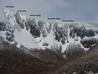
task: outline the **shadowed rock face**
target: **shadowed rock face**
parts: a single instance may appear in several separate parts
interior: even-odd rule
[[[75,34],[80,37],[83,38],[86,36],[87,37],[91,37],[95,36],[95,31],[94,31],[91,29],[87,29],[84,27],[76,28],[78,27],[74,28],[73,28],[70,33],[70,36],[74,38],[75,36]]]
[[[36,26],[36,21],[34,20],[27,19],[26,26],[27,30],[30,29],[30,33],[31,33],[33,37],[40,37],[40,30],[41,26],[40,28],[37,24]],[[40,25],[41,25],[41,24],[40,23]]]
[[[86,35],[87,37],[91,37],[95,36],[95,32],[92,30],[90,29],[86,31]]]
[[[0,31],[5,31],[6,29],[6,25],[2,22],[0,22]]]
[[[62,44],[65,44],[65,40],[67,39],[65,39],[67,36],[65,33],[64,29],[59,27],[56,27],[58,28],[54,28],[56,29],[55,34],[55,38],[57,41],[61,41]]]
[[[21,17],[19,13],[16,13],[15,16],[16,21],[22,29],[24,28],[23,19],[22,21]]]
[[[30,31],[32,35],[32,36],[36,37],[40,37],[40,30],[36,27],[38,26],[33,26],[35,27],[30,27]]]
[[[11,30],[10,27],[6,26],[5,23],[1,22],[0,23],[0,33],[1,31],[5,33],[6,37],[6,41],[7,40],[11,42],[14,41],[14,36],[12,28]]]
[[[93,47],[97,44],[98,40],[94,38],[89,38],[91,39],[87,39],[81,40],[82,45],[86,48],[88,48]]]
[[[6,40],[10,41],[10,42],[14,41],[14,36],[12,32],[6,32]]]
[[[83,38],[85,37],[85,33],[86,31],[85,27],[78,28],[76,27],[72,29],[70,33],[70,36],[74,38],[75,36],[75,34],[80,37]]]

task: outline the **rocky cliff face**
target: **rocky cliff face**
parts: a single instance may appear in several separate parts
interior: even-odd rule
[[[93,29],[89,29],[84,25],[80,23],[73,22],[67,23],[68,22],[62,23],[64,22],[60,23],[56,22],[54,23],[46,21],[39,20],[32,18],[31,18],[28,16],[24,16],[17,12],[15,13],[16,12],[11,12],[7,10],[4,10],[5,14],[4,13],[6,20],[5,22],[0,22],[0,29],[1,37],[2,37],[7,41],[10,43],[17,43],[17,47],[19,47],[23,46],[29,49],[32,48],[40,49],[44,49],[48,48],[49,49],[54,48],[58,48],[56,49],[60,48],[63,54],[69,46],[74,44],[79,45],[82,49],[89,48],[90,46],[89,44],[89,47],[86,47],[84,43],[84,40],[91,38],[95,38],[95,39],[97,38],[97,34],[95,30]],[[95,44],[97,42],[91,42]]]

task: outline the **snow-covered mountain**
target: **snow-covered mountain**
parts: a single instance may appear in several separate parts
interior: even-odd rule
[[[29,49],[35,49],[33,48],[40,49],[47,49],[45,48],[52,49],[60,49],[62,52],[63,53],[70,47],[78,47],[78,46],[86,50],[87,50],[97,42],[98,33],[97,33],[98,31],[94,27],[94,25],[88,24],[84,24],[76,22],[57,22],[57,21],[55,22],[45,21],[38,19],[32,18],[28,16],[20,14],[19,12],[15,12],[3,9],[5,10],[3,12],[5,20],[4,22],[0,22],[0,35],[3,39],[11,44],[17,44],[15,45],[19,48],[23,46]],[[89,44],[88,46],[88,41],[90,41]],[[90,27],[91,26],[93,27]]]

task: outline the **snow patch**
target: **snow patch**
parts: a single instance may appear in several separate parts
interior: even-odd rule
[[[20,30],[22,31],[15,30],[14,37],[15,35],[14,39],[15,37],[15,40],[18,44],[19,48],[20,46],[19,45],[22,45],[30,49],[31,48],[39,48],[39,46],[34,39],[30,33],[31,32],[29,32],[25,29]]]

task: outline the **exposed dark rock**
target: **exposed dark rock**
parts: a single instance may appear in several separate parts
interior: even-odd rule
[[[43,46],[48,46],[48,43],[44,42],[46,43],[43,43]]]
[[[47,36],[46,31],[44,29],[42,32],[42,36],[45,37]]]
[[[75,35],[80,37],[83,38],[86,36],[89,37],[95,36],[95,31],[91,29],[88,29],[88,31],[85,27],[81,27],[79,28],[76,27],[72,29],[70,33],[70,35],[73,39],[75,36]]]
[[[32,36],[36,37],[40,37],[40,31],[35,25],[34,27],[30,27],[30,32],[32,35]]]
[[[55,34],[55,39],[58,41],[60,41],[60,37],[57,33],[56,31]]]
[[[24,24],[22,19],[21,18],[20,14],[18,13],[16,13],[15,16],[16,21],[22,29],[24,28]]]
[[[36,26],[36,21],[32,19],[31,21],[31,19],[27,19],[27,21],[26,25],[30,25],[29,26],[30,30],[30,32],[32,35],[32,36],[36,37],[40,37],[40,30],[38,26],[37,24]],[[28,26],[27,27],[28,30]]]
[[[85,39],[81,40],[81,44],[86,48],[94,47],[98,42],[98,40],[94,38],[89,38],[91,39]]]
[[[27,22],[25,22],[25,26],[27,31],[31,28],[30,27]]]
[[[95,35],[95,34],[94,30],[88,29],[90,30],[87,30],[85,35],[88,37],[96,36]]]
[[[61,41],[62,44],[65,44],[65,40],[67,39],[63,38]]]
[[[10,42],[14,41],[14,36],[12,32],[6,32],[6,40],[10,41]]]
[[[75,36],[75,35],[79,37],[84,38],[85,36],[86,31],[85,27],[76,28],[78,27],[74,28],[73,28],[70,33],[70,35],[73,39]]]
[[[67,36],[65,31],[64,28],[58,26],[54,26],[55,30],[55,38],[57,41],[61,41],[62,44],[65,44],[65,39]]]
[[[0,31],[5,31],[6,29],[6,25],[2,22],[0,22]]]

